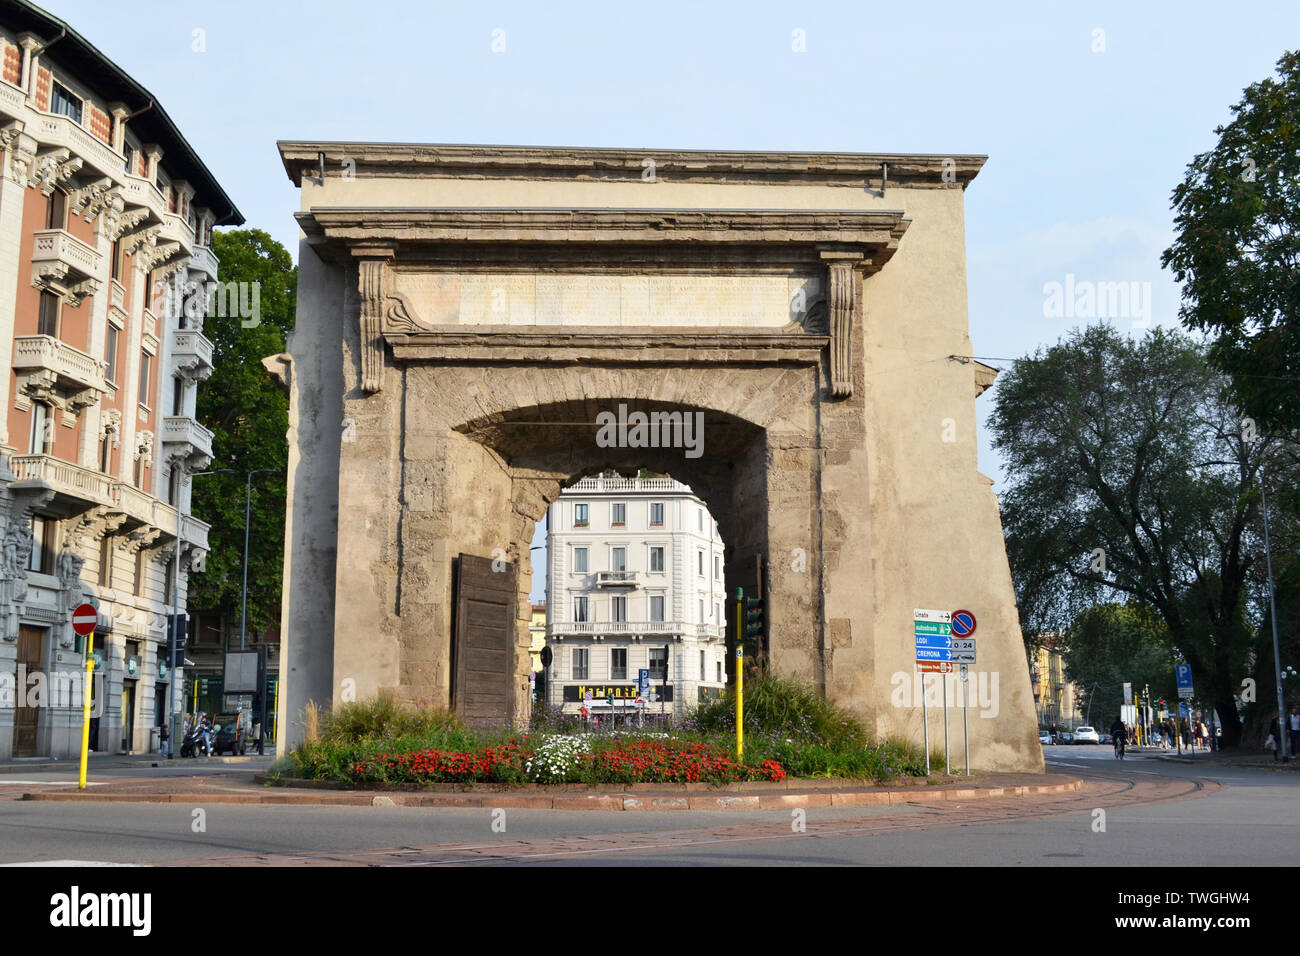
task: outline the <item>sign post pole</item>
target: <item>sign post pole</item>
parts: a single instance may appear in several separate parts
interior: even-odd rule
[[[965,761],[966,775],[971,776],[969,737],[968,706],[969,686],[968,665],[963,663],[960,667],[961,679],[963,686],[963,714]]]
[[[98,618],[98,610],[92,605],[84,602],[73,611],[72,621],[74,633],[86,638],[85,649],[85,679],[83,689],[83,715],[78,784],[78,789],[84,791],[87,787],[88,756],[94,673],[94,633]]]
[[[951,771],[950,763],[949,731],[947,685],[948,683],[948,672],[943,672],[940,678],[943,685],[943,708],[944,730],[945,756],[945,774],[949,775]]]
[[[923,744],[925,751],[926,775],[930,775],[930,754],[928,730],[928,712],[926,702],[926,691],[925,672],[922,672],[922,682],[921,680],[922,694],[923,726]]]
[[[743,762],[743,652],[744,630],[744,595],[743,588],[738,587],[736,594],[736,618],[737,622],[736,635],[735,669],[736,675],[736,722],[737,762]]]
[[[930,774],[930,758],[927,696],[924,675],[931,672],[945,674],[952,671],[952,615],[946,611],[915,608],[913,620],[916,670],[922,674],[923,743],[926,751],[926,774]],[[948,743],[947,697],[945,682],[944,691],[945,763],[949,764]]]

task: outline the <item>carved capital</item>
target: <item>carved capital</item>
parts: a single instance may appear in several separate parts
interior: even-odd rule
[[[37,155],[34,171],[30,174],[28,186],[38,188],[44,196],[50,196],[55,188],[67,183],[74,174],[81,169],[84,162],[80,157],[72,156],[68,148],[59,148]]]
[[[146,467],[152,465],[152,458],[154,442],[154,435],[152,431],[147,430],[143,430],[137,433],[136,440],[136,448],[134,458],[143,461]]]

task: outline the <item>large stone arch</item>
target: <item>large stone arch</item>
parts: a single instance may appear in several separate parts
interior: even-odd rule
[[[980,666],[993,697],[970,728],[977,767],[1041,770],[1032,696],[995,500],[976,468],[975,395],[989,383],[972,361],[966,321],[962,191],[983,162],[980,157],[696,153],[291,143],[280,145],[288,172],[304,191],[297,324],[290,343],[291,456],[280,718],[292,743],[294,717],[305,702],[386,691],[429,706],[450,704],[451,562],[459,553],[526,563],[533,525],[565,484],[598,470],[655,467],[687,482],[715,511],[729,555],[726,585],[735,587],[746,551],[762,554],[772,666],[807,679],[882,735],[923,736],[921,699],[911,691],[913,608],[968,608],[979,614]],[[597,415],[634,409],[703,413],[706,449],[698,459],[595,443]],[[514,662],[503,674],[516,717],[524,710],[524,596],[521,588]],[[337,182],[320,172],[352,162],[356,178]],[[930,740],[942,733],[941,715],[929,709]],[[658,179],[642,180],[644,156],[654,158]]]

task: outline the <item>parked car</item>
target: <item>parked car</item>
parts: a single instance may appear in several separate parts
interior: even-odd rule
[[[1075,743],[1080,744],[1086,743],[1099,744],[1100,740],[1098,732],[1092,727],[1086,726],[1076,728],[1073,739]]]
[[[1071,744],[1074,742],[1073,735],[1070,731],[1060,731],[1058,734],[1058,743],[1063,744]]]
[[[1047,745],[1054,743],[1051,733],[1047,731],[1040,731],[1039,736],[1040,744]]]
[[[245,755],[247,746],[247,730],[245,714],[232,712],[217,715],[214,722],[219,728],[216,733],[213,742],[213,750],[217,756],[229,751],[231,755]]]
[[[1099,740],[1100,744],[1104,745],[1113,743],[1113,739],[1109,733],[1101,733],[1099,736]]]

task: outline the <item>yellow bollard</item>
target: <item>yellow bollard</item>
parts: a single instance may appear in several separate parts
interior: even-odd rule
[[[79,777],[79,790],[86,790],[87,784],[88,754],[91,712],[92,706],[91,702],[94,662],[93,657],[94,631],[87,636],[85,659],[86,676],[83,691],[83,719]]]

